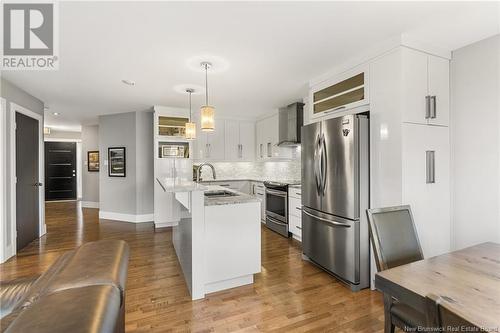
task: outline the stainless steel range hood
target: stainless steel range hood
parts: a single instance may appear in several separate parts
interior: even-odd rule
[[[303,124],[303,103],[298,102],[289,105],[286,107],[279,109],[279,137],[278,146],[295,146],[300,145],[301,139],[301,128]]]

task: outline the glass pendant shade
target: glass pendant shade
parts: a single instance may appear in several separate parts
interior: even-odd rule
[[[196,139],[196,124],[192,122],[189,122],[185,124],[185,138],[189,140],[193,140]]]
[[[201,130],[210,132],[215,130],[215,122],[214,118],[215,112],[215,108],[211,106],[207,105],[201,107]]]

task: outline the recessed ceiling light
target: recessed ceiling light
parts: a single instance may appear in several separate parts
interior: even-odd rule
[[[135,81],[131,80],[127,80],[126,79],[122,80],[122,84],[123,83],[127,85],[133,86],[135,85]]]
[[[55,116],[58,116],[60,114],[57,112],[53,112],[54,117]]]

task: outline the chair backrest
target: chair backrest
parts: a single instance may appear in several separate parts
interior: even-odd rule
[[[370,233],[377,265],[378,271],[381,271],[423,259],[423,255],[413,220],[412,214],[409,206],[398,206],[392,207],[373,209],[367,209]]]
[[[451,305],[442,297],[431,294],[426,296],[426,308],[427,326],[434,329],[435,332],[483,332],[481,329],[464,318],[462,314],[458,313],[457,310],[453,310]]]

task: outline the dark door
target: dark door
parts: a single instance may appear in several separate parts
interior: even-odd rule
[[[74,142],[45,142],[45,198],[47,201],[54,200],[69,200],[76,199],[76,143]]]
[[[39,187],[41,184],[39,182],[39,125],[38,120],[29,117],[20,113],[16,113],[16,175],[17,179],[16,186],[16,211],[17,251],[28,245],[32,241],[39,237]]]

